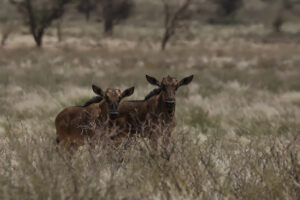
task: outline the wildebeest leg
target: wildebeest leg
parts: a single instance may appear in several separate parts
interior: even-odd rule
[[[116,138],[112,141],[114,146],[116,148],[118,148],[127,149],[130,143],[130,140],[132,136],[131,137],[131,133],[123,130],[121,131],[120,131],[119,135],[121,136]]]
[[[72,155],[76,152],[77,152],[79,147],[78,146],[76,143],[72,142],[71,142],[69,146],[69,150]]]
[[[69,159],[70,159],[70,157],[68,149],[68,144],[66,143],[68,143],[66,139],[61,140],[60,138],[59,142],[56,147],[56,150],[60,157],[65,160],[66,158]],[[66,154],[67,151],[67,156]],[[58,141],[58,138],[57,139]]]
[[[162,128],[165,130],[162,130],[163,140],[163,144],[166,148],[169,144],[170,142],[171,133],[173,130],[173,128],[168,126],[164,127],[166,128]]]
[[[56,142],[58,145],[60,143],[60,139],[57,135]]]
[[[158,147],[158,141],[157,132],[156,134],[155,129],[152,128],[150,131],[150,144],[151,150],[156,151],[157,151]]]
[[[157,131],[155,127],[155,124],[151,118],[150,114],[148,114],[146,118],[147,118],[146,122],[143,125],[142,137],[146,137],[150,139],[150,147],[152,151],[156,151],[158,146],[158,142]]]
[[[69,159],[70,158],[71,158],[74,153],[78,150],[78,145],[74,142],[66,138],[67,139],[60,140],[57,148],[59,154],[62,155],[62,153],[67,153]]]
[[[151,150],[156,151],[157,151],[158,147],[157,140],[156,139],[152,139],[151,138],[150,143]]]

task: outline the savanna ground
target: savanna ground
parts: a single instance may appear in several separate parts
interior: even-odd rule
[[[83,23],[79,25],[70,23],[64,27],[64,41],[58,44],[53,30],[48,30],[43,49],[36,49],[26,28],[10,37],[5,48],[0,49],[0,183],[0,199],[300,199],[300,193],[300,56],[299,37],[279,36],[270,35],[270,29],[261,25],[250,25],[222,26],[198,25],[190,26],[190,31],[181,33],[173,39],[165,52],[159,51],[159,40],[163,29],[123,24],[116,28],[114,37],[106,38],[99,34],[100,24]],[[176,113],[178,126],[172,135],[171,142],[167,148],[161,144],[156,152],[148,148],[148,141],[137,138],[126,147],[90,150],[87,146],[82,148],[69,160],[64,159],[56,151],[54,119],[60,110],[67,106],[80,105],[93,96],[91,85],[95,83],[103,88],[112,87],[124,89],[132,86],[136,87],[134,95],[127,99],[142,99],[153,87],[145,80],[145,73],[160,79],[168,74],[180,79],[191,74],[195,75],[194,82],[178,91]],[[291,32],[296,29],[297,25],[289,24],[284,28]]]

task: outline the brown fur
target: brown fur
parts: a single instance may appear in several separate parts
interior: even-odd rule
[[[86,107],[69,107],[60,112],[56,118],[55,123],[56,128],[58,137],[58,142],[66,144],[75,144],[79,146],[83,145],[85,141],[94,137],[95,135],[95,130],[97,126],[104,125],[104,123],[107,123],[108,115],[108,106],[104,99],[100,103],[92,104]]]
[[[63,145],[68,147],[73,146],[82,146],[87,141],[92,145],[96,139],[96,130],[100,130],[104,134],[109,137],[109,135],[112,129],[115,128],[115,120],[111,118],[110,113],[116,114],[117,110],[117,107],[121,99],[132,94],[135,88],[126,89],[122,94],[120,90],[110,88],[106,90],[105,95],[100,88],[94,89],[94,85],[93,88],[95,92],[103,97],[102,101],[98,103],[94,103],[84,107],[75,106],[66,108],[58,114],[55,120],[55,124],[57,132],[57,141]]]
[[[125,119],[122,123],[126,123],[125,128],[132,133],[140,132],[142,136],[151,138],[159,136],[155,133],[160,133],[164,131],[169,134],[170,134],[176,125],[176,119],[174,114],[169,114],[166,107],[162,101],[162,94],[152,97],[145,101],[137,102],[124,102],[119,106],[119,110],[121,117],[116,121],[120,122],[121,119]],[[164,130],[160,129],[164,126]],[[144,131],[141,129],[145,128]]]
[[[179,82],[174,78],[170,77],[171,76],[166,77],[159,83],[155,78],[147,76],[147,80],[152,84],[158,86],[160,90],[156,89],[157,93],[150,97],[149,97],[142,101],[126,101],[121,103],[119,107],[120,118],[117,121],[119,125],[125,127],[129,132],[134,133],[138,132],[140,134],[144,137],[148,137],[156,140],[160,135],[170,136],[171,133],[176,126],[175,107],[175,97],[176,91],[180,86],[188,84],[192,81],[193,76],[188,77],[184,79]]]

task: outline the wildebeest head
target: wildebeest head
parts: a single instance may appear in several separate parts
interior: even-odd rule
[[[159,82],[156,78],[146,75],[146,78],[147,80],[150,84],[158,86],[161,91],[162,96],[163,100],[167,107],[169,113],[173,113],[175,109],[176,101],[175,97],[177,89],[182,86],[185,85],[189,84],[193,79],[193,75],[187,77],[182,79],[181,81],[177,81],[176,78],[169,76],[163,78],[161,82]]]
[[[109,110],[108,113],[109,117],[113,120],[117,118],[119,114],[118,109],[119,104],[121,100],[125,97],[130,96],[134,93],[134,87],[129,88],[121,92],[121,90],[112,88],[108,88],[105,92],[99,87],[95,85],[92,85],[93,91],[100,96],[107,102]]]

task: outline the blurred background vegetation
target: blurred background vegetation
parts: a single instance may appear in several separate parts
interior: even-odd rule
[[[9,0],[0,0],[0,199],[121,199],[125,200],[148,199],[300,199],[300,21],[300,0]],[[169,146],[164,146],[160,140],[158,151],[148,149],[149,141],[137,137],[118,149],[109,148],[104,151],[99,148],[92,150],[87,146],[82,147],[69,161],[56,152],[54,118],[64,107],[75,105],[81,105],[93,96],[91,85],[96,84],[103,88],[112,87],[123,89],[135,85],[135,92],[129,99],[143,99],[153,88],[145,79],[145,73],[160,79],[170,74],[178,79],[194,74],[194,79],[191,84],[178,90],[176,97],[176,110],[177,126],[171,137]]]
[[[176,31],[180,35],[188,35],[196,37],[202,26],[208,25],[249,26],[256,24],[262,25],[271,34],[277,34],[299,34],[300,8],[300,0],[253,0],[249,1],[237,0],[154,0],[150,1],[142,0],[34,0],[2,0],[0,3],[0,19],[2,36],[1,43],[3,47],[11,35],[19,33],[32,35],[37,46],[42,46],[42,38],[46,35],[56,34],[58,41],[62,41],[62,38],[72,36],[67,30],[82,27],[78,31],[85,33],[87,28],[93,29],[89,36],[116,37],[125,32],[122,28],[115,30],[117,26],[129,26],[133,29],[131,35],[132,38],[139,37],[141,30],[149,29],[149,31],[156,32],[158,38],[161,42],[161,48],[164,49],[170,38],[174,36]],[[191,33],[196,27],[198,32]]]

